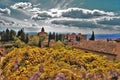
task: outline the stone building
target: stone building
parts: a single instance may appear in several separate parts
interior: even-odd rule
[[[48,44],[48,34],[49,33],[45,32],[45,30],[43,26],[41,29],[41,32],[38,33],[39,39],[41,41],[40,45],[41,43],[41,47],[46,47]]]
[[[76,33],[73,33],[68,36],[68,40],[75,41],[76,39]]]
[[[82,35],[81,33],[75,34],[77,33],[73,33],[71,34],[67,34],[67,38],[70,42],[75,41],[77,41],[77,37],[78,39],[79,37],[80,41],[87,40],[87,35]]]
[[[45,40],[41,42],[41,47],[47,47],[48,45],[48,40]]]
[[[77,36],[80,38],[81,41],[87,40],[87,35],[84,35],[80,33],[79,32]]]
[[[44,27],[42,27],[41,32],[38,33],[39,37],[43,37],[48,38],[48,33],[46,32],[45,31]]]
[[[82,41],[86,41],[87,39],[87,35],[82,35],[81,33],[75,34],[77,33],[73,33],[71,34],[67,34],[66,37],[65,43],[68,45],[75,46],[79,46],[80,42]]]

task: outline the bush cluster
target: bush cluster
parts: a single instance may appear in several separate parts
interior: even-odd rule
[[[12,51],[9,53],[8,53],[6,57],[0,65],[2,72],[0,76],[1,78],[1,75],[4,80],[109,80],[107,79],[114,80],[112,79],[117,80],[120,73],[120,62],[114,61],[110,61],[105,58],[98,55],[96,55],[92,53],[85,53],[84,51],[78,50],[68,46],[59,48],[42,48],[34,47],[26,46],[28,47],[21,48],[17,48]]]

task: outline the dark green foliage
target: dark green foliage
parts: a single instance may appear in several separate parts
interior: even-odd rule
[[[63,34],[59,34],[59,39],[60,41],[64,41],[65,37]]]
[[[61,40],[59,41],[64,41],[65,37],[63,34],[59,34],[54,32],[52,34],[50,31],[48,41],[48,45],[51,39],[52,41],[52,39],[56,41]]]
[[[22,29],[18,31],[17,37],[21,36],[24,32],[24,28],[22,28]]]
[[[41,44],[45,39],[45,37],[40,37],[38,46],[41,47],[42,47]]]
[[[76,41],[80,41],[80,37],[76,36]]]
[[[50,41],[52,39],[52,35],[50,31],[49,34],[49,36],[48,40]]]
[[[6,31],[1,32],[1,41],[13,41],[16,35],[16,32],[13,30],[6,29]]]
[[[41,42],[42,42],[40,38],[38,46],[41,47]]]
[[[62,34],[59,34],[59,40],[62,41]]]
[[[53,32],[52,37],[53,40],[55,40],[55,32]]]
[[[58,41],[59,40],[59,36],[56,32],[56,41]]]
[[[14,40],[15,35],[16,37],[16,32],[13,30],[10,31],[9,40]]]
[[[49,46],[50,40],[52,39],[52,35],[50,31],[49,33],[48,40],[48,48]]]
[[[6,32],[4,30],[1,35],[1,41],[6,41]]]
[[[25,42],[26,36],[24,32],[21,34],[20,40],[21,38],[21,41]]]
[[[88,40],[93,40],[94,41],[95,40],[94,31],[92,31],[92,34],[90,39]]]
[[[10,34],[9,29],[6,29],[6,41],[9,41],[9,36]]]
[[[20,40],[26,43],[30,42],[29,41],[29,37],[28,36],[30,35],[26,34],[25,35],[24,28],[22,28],[22,29],[18,31],[17,37],[21,39]]]
[[[29,41],[29,35],[27,34],[26,36],[25,43],[28,43]]]

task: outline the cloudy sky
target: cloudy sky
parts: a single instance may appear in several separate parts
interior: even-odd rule
[[[36,31],[40,31],[41,27],[45,27],[45,29],[47,32],[51,32],[72,32],[91,33],[91,31],[95,31],[95,33],[120,33],[120,0],[0,0],[0,30],[3,30],[7,28],[18,30],[22,28],[25,28],[25,31],[35,32]]]

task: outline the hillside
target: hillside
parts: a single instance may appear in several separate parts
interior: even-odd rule
[[[101,80],[116,79],[120,73],[120,62],[116,61],[109,61],[104,57],[90,53],[86,53],[83,51],[75,49],[71,47],[66,46],[68,47],[56,48],[44,48],[32,47],[28,46],[28,47],[21,48],[17,48],[10,52],[3,61],[0,65],[0,67],[2,71],[0,77],[5,80],[83,80],[81,79],[88,80]]]

